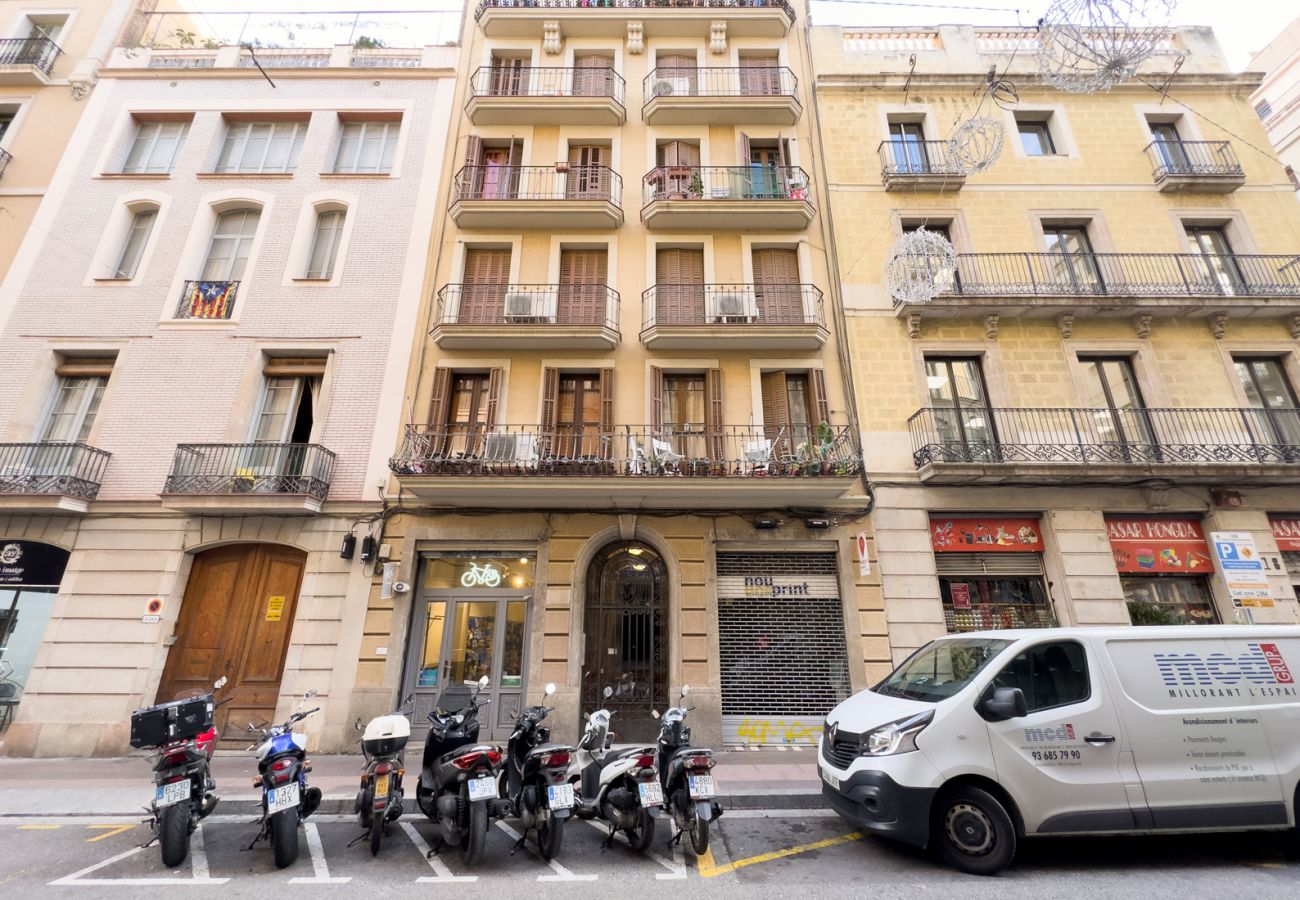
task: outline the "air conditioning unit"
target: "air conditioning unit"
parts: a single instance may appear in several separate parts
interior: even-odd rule
[[[655,80],[652,86],[651,93],[655,97],[676,95],[681,96],[692,96],[691,80],[687,78],[664,78]]]
[[[751,317],[747,309],[746,296],[742,293],[719,293],[714,295],[715,316],[717,322],[748,322]]]
[[[537,319],[537,298],[533,293],[506,293],[504,298],[505,316],[508,321],[529,321]]]

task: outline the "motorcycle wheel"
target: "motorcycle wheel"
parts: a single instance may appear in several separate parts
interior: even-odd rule
[[[381,815],[377,816],[372,814],[369,835],[369,842],[370,850],[373,856],[377,855],[379,851],[384,833],[384,817]]]
[[[462,841],[461,847],[463,859],[466,865],[473,865],[478,863],[483,857],[486,847],[488,827],[488,819],[487,802],[481,800],[470,802],[469,807],[469,823],[466,835]]]
[[[298,811],[291,808],[275,814],[271,819],[271,839],[276,867],[283,869],[294,863],[299,853],[298,827],[299,821]]]
[[[632,828],[625,829],[629,844],[633,849],[639,852],[645,852],[650,846],[653,840],[655,825],[655,820],[646,808],[638,808],[638,824]]]
[[[545,822],[537,827],[537,836],[539,851],[543,859],[549,862],[559,854],[562,844],[564,820],[548,816]]]
[[[170,868],[175,868],[185,861],[189,852],[189,804],[177,803],[164,808],[159,818],[159,840],[163,864]]]
[[[697,813],[692,813],[690,825],[690,834],[692,849],[697,857],[702,855],[708,851],[710,835],[710,822],[700,817]]]

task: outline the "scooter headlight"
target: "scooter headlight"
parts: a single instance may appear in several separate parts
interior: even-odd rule
[[[878,756],[893,755],[917,750],[916,737],[933,719],[933,710],[925,712],[894,721],[874,729],[863,736],[861,753],[865,756]]]

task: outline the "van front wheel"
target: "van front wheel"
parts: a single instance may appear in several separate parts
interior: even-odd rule
[[[967,786],[942,794],[937,800],[931,827],[932,842],[943,861],[969,874],[994,875],[1012,862],[1016,847],[1016,833],[1011,818],[1001,802],[991,794],[979,788]]]

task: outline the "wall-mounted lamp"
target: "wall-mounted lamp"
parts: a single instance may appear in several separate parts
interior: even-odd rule
[[[356,537],[354,533],[349,532],[348,534],[344,535],[340,549],[340,558],[347,560],[351,560],[354,555],[356,544]]]
[[[373,535],[367,534],[362,540],[361,544],[360,559],[364,562],[368,562],[374,559],[376,551],[377,543]]]

